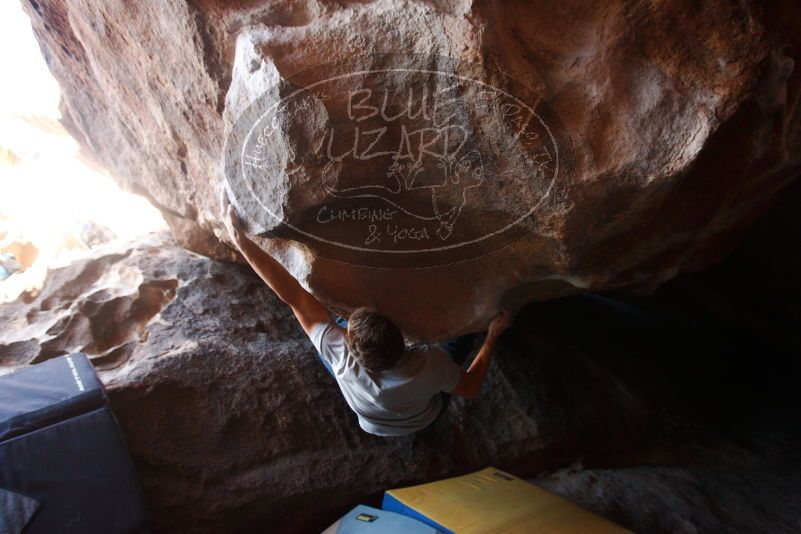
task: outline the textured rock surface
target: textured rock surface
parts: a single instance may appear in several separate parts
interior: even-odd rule
[[[243,108],[278,82],[326,62],[345,61],[350,67],[374,65],[354,58],[365,52],[447,57],[479,67],[478,78],[498,69],[527,86],[525,100],[544,98],[552,107],[563,164],[547,195],[514,188],[526,181],[528,164],[513,164],[512,194],[502,195],[497,163],[510,154],[531,154],[537,147],[522,146],[506,127],[480,117],[467,121],[487,168],[479,195],[467,196],[454,237],[470,222],[504,221],[545,197],[535,213],[516,226],[513,238],[476,259],[423,269],[358,267],[340,252],[331,254],[317,240],[277,230],[285,239],[270,242],[274,252],[326,302],[344,308],[373,303],[387,312],[413,337],[435,338],[484,326],[500,300],[513,308],[527,300],[603,288],[652,288],[679,272],[709,265],[731,247],[741,229],[769,204],[785,183],[798,174],[801,151],[798,60],[801,13],[796,2],[633,2],[504,3],[482,2],[183,2],[179,0],[147,4],[116,1],[99,4],[74,0],[24,2],[48,62],[64,92],[63,112],[71,131],[129,189],[146,195],[163,211],[179,242],[193,250],[221,258],[233,257],[213,236],[220,227],[216,207],[225,139]],[[318,190],[305,188],[299,169],[318,171],[320,166],[306,158],[323,114],[291,111],[283,124],[292,126],[269,146],[280,164],[261,181],[263,201],[290,222],[307,221],[326,205]],[[269,231],[273,225],[238,188],[235,193],[255,231]],[[349,243],[363,238],[364,224],[343,223],[327,228]],[[508,151],[482,145],[481,139],[511,140]],[[343,116],[343,101],[334,99],[329,116]],[[381,166],[361,168],[367,174],[384,171]],[[430,64],[413,58],[410,65],[416,68]],[[475,159],[469,159],[465,170],[475,169]],[[387,207],[374,198],[368,206]],[[421,207],[419,197],[406,207]],[[360,179],[358,171],[344,178]]]
[[[554,357],[518,353],[513,347],[490,376],[489,383],[477,402],[451,401],[447,414],[425,433],[403,439],[383,439],[364,434],[290,313],[258,278],[241,266],[214,261],[183,250],[163,236],[140,242],[129,249],[109,250],[52,272],[39,296],[0,306],[0,317],[8,327],[0,338],[0,361],[5,371],[75,349],[89,353],[107,386],[139,472],[158,531],[218,532],[268,526],[279,531],[317,529],[355,503],[378,496],[385,488],[464,472],[491,464],[525,470],[571,460],[578,450],[601,452],[637,443],[613,421],[625,419],[628,430],[638,428],[643,435],[652,435],[654,426],[673,426],[673,422],[650,422],[652,407],[595,365],[567,351],[558,357],[569,369],[571,392],[558,380],[545,384],[542,369],[554,365]],[[552,397],[560,400],[558,409],[547,408]]]
[[[781,349],[716,326],[680,291],[640,309],[601,299],[565,299],[526,307],[504,338],[485,386],[476,401],[452,400],[442,418],[421,434],[399,439],[380,439],[363,433],[292,316],[253,273],[240,265],[212,260],[179,248],[168,237],[157,235],[126,248],[107,248],[67,267],[51,271],[40,294],[0,306],[0,373],[72,350],[87,351],[108,388],[147,497],[156,532],[317,531],[358,502],[377,504],[383,489],[463,473],[492,464],[529,477],[629,527],[647,532],[714,531],[764,524],[767,531],[783,531],[793,520],[785,515],[801,493],[798,465],[798,365],[794,346]]]
[[[791,464],[746,470],[668,467],[588,470],[577,472],[564,471],[533,481],[539,485],[563,496],[601,515],[628,526],[635,532],[665,532],[678,533],[717,532],[771,532],[794,533],[801,529],[801,516],[798,512],[801,501],[801,494],[798,481],[799,469],[798,461]]]

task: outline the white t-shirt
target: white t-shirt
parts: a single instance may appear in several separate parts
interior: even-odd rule
[[[326,361],[331,364],[337,382],[348,404],[357,415],[361,428],[368,433],[383,436],[397,436],[419,431],[434,421],[442,407],[440,392],[450,392],[456,387],[461,375],[461,369],[444,351],[432,346],[418,346],[407,348],[400,360],[393,368],[379,373],[372,373],[363,368],[349,352],[346,337],[346,331],[334,323],[318,323],[313,326],[310,337],[314,345]]]

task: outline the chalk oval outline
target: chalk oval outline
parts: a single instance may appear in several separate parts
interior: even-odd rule
[[[559,168],[559,148],[555,138],[549,127],[541,117],[528,105],[517,97],[503,90],[481,81],[452,73],[422,69],[395,68],[397,69],[388,69],[362,70],[327,78],[313,83],[297,90],[286,97],[280,99],[263,113],[259,117],[253,124],[244,138],[239,158],[245,184],[251,196],[262,209],[276,220],[302,235],[326,244],[360,252],[386,253],[393,254],[416,254],[446,251],[477,243],[504,233],[512,228],[534,213],[549,196],[558,176]],[[361,247],[323,238],[301,229],[279,217],[268,208],[255,193],[250,185],[244,170],[246,166],[244,162],[246,148],[257,125],[278,106],[301,93],[305,92],[318,85],[331,81],[364,74],[401,72],[431,74],[449,77],[481,85],[516,101],[531,112],[548,134],[551,140],[555,153],[555,166],[552,178],[546,191],[538,202],[527,212],[502,228],[486,234],[481,237],[445,246],[416,250],[390,250]],[[507,75],[502,73],[506,77],[518,82]]]

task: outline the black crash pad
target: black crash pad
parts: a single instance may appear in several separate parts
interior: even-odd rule
[[[0,377],[0,499],[6,498],[11,505],[0,508],[0,524],[14,533],[20,524],[27,524],[24,534],[63,533],[134,533],[147,531],[147,516],[143,498],[131,460],[102,386],[87,356],[79,353],[61,357]]]

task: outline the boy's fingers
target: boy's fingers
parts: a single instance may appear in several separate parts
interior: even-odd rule
[[[223,186],[221,189],[220,199],[221,213],[225,214],[227,211],[230,204],[228,197],[226,188]]]
[[[231,224],[234,228],[238,230],[242,227],[242,222],[235,207],[232,205],[228,205],[228,217]]]

